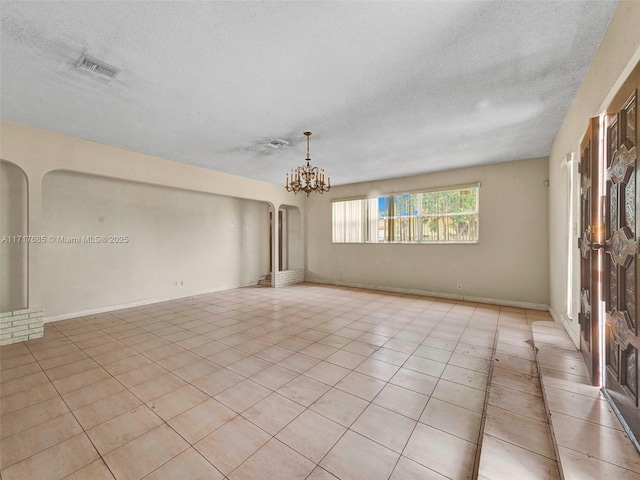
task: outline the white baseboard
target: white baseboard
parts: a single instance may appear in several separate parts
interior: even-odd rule
[[[470,296],[423,290],[406,289],[386,286],[375,286],[364,284],[318,280],[309,280],[309,283],[314,283],[391,292],[417,295],[456,300],[538,310],[551,311],[548,305],[542,304],[485,297]],[[255,281],[250,283],[224,286],[212,289],[171,296],[158,297],[120,304],[44,317],[44,323],[54,322],[68,319],[97,314],[156,303],[223,291],[254,285]],[[553,319],[558,321],[556,316],[551,312]],[[565,329],[572,335],[565,325]]]
[[[394,287],[382,286],[374,286],[366,284],[353,283],[319,280],[315,280],[308,279],[307,282],[355,288],[359,288],[397,293],[401,293],[440,298],[457,300],[513,307],[549,311],[549,306],[545,304],[490,298],[455,294],[422,290],[407,289]]]
[[[93,309],[79,311],[51,316],[44,316],[43,322],[47,323],[70,319],[89,315],[93,315],[117,310],[135,307],[166,301],[174,300],[223,291],[255,285],[256,282],[225,286],[199,291],[179,294],[172,296],[157,297],[121,304],[106,306]]]

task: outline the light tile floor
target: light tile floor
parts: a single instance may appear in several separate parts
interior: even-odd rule
[[[600,389],[591,385],[589,375],[580,352],[576,350],[568,335],[561,325],[555,323],[535,322],[533,326],[533,334],[537,352],[536,357],[541,371],[542,387],[549,411],[558,459],[565,480],[596,480],[605,479],[628,480],[640,478],[640,457],[602,393]]]
[[[545,313],[529,311],[528,315],[503,317],[499,321],[497,339],[490,382],[479,468],[479,480],[500,480],[510,478],[522,480],[560,480],[560,476],[550,428],[547,419],[534,351],[531,324],[544,317],[551,320]]]
[[[356,289],[304,284],[279,289],[252,287],[143,306],[47,324],[44,338],[0,348],[0,474],[3,480],[50,479],[274,479],[471,479],[477,466],[477,451],[494,342],[499,324],[519,340],[528,315],[547,315],[518,309]],[[492,393],[518,404],[507,389],[529,372],[526,362],[517,362],[519,350],[504,337],[507,359],[518,371],[507,372]],[[497,438],[494,449],[514,448],[508,439]],[[523,391],[534,396],[540,387],[531,386]],[[540,411],[530,411],[533,423]]]

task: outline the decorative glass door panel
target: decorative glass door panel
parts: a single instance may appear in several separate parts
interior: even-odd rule
[[[604,150],[606,171],[605,248],[603,293],[605,325],[605,362],[604,383],[606,392],[637,439],[640,439],[640,417],[638,379],[638,369],[640,342],[638,327],[638,244],[637,224],[638,220],[638,200],[637,123],[639,66],[624,85],[608,109],[605,116],[605,146]]]

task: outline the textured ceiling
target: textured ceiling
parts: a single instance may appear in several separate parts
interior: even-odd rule
[[[279,184],[289,169],[303,163],[305,148],[304,130],[311,130],[311,163],[325,168],[335,184],[403,176],[474,165],[549,155],[550,148],[596,50],[616,3],[609,1],[502,1],[384,2],[153,2],[149,1],[1,2],[1,118],[157,156]],[[83,51],[123,70],[112,80],[74,66]],[[291,144],[277,149],[265,144],[278,137]]]

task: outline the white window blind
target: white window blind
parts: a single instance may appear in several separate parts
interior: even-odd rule
[[[334,243],[362,243],[366,242],[366,211],[367,205],[366,200],[350,200],[352,201],[335,202],[332,204],[333,214],[333,226],[332,230]]]

